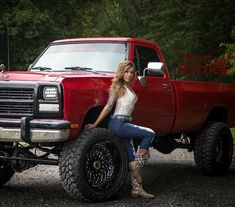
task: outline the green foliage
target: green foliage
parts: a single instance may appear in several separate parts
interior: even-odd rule
[[[225,44],[223,43],[220,45],[226,47],[226,50],[224,55],[229,65],[229,67],[228,76],[235,77],[235,28],[233,28],[231,35],[233,39],[233,42]]]
[[[9,38],[10,66],[10,70],[26,70],[28,66],[51,41],[62,38],[68,38],[93,35],[87,28],[90,23],[88,18],[84,21],[83,21],[87,14],[91,18],[90,9],[86,9],[84,5],[88,6],[89,2],[85,1],[79,4],[75,0],[59,1],[52,0],[50,1],[41,0],[43,1],[19,0],[12,1],[10,0],[6,0],[0,3],[1,16],[0,19],[0,39],[1,43],[0,60],[6,64],[7,60],[7,34]],[[8,28],[8,34],[7,31],[7,26]]]
[[[199,1],[195,0],[188,1],[180,0],[173,0],[171,1],[166,1],[162,2],[159,10],[150,20],[152,23],[152,39],[155,39],[153,35],[158,36],[158,40],[160,44],[171,67],[175,68],[179,60],[179,53],[183,51],[186,52],[191,52],[195,54],[205,55],[218,56],[222,53],[220,45],[221,42],[227,42],[231,41],[230,32],[235,22],[234,1],[230,0],[224,1],[219,0],[211,1],[203,0]]]
[[[234,44],[232,41],[231,33],[233,26],[235,29],[235,4],[234,0],[216,0],[212,1],[204,0],[192,0],[188,1],[182,0],[168,0],[164,1],[148,0],[62,0],[40,0],[0,0],[0,7],[1,12],[0,21],[0,61],[6,63],[7,57],[7,35],[9,36],[10,44],[10,63],[12,69],[25,69],[26,65],[30,64],[48,43],[55,39],[81,37],[102,36],[125,36],[141,38],[158,42],[172,73],[177,73],[177,68],[180,61],[180,52],[190,52],[195,54],[217,56],[221,56],[226,51],[230,56],[229,63],[231,67],[229,74],[234,73]],[[219,47],[222,42],[224,47]],[[217,80],[219,77],[212,77]],[[209,76],[205,79],[211,79]],[[8,26],[8,35],[7,32],[7,24]]]
[[[47,12],[42,13],[35,7],[31,1],[27,0],[21,0],[17,1],[16,0],[14,5],[10,5],[10,8],[7,8],[3,11],[0,24],[2,28],[4,27],[8,27],[8,33],[3,29],[2,35],[3,37],[7,35],[9,36],[10,60],[10,67],[16,69],[21,70],[26,68],[26,66],[32,62],[43,48],[48,44],[47,40],[53,38],[53,30],[51,27],[52,22]],[[6,46],[7,42],[6,41],[3,47],[6,51]]]

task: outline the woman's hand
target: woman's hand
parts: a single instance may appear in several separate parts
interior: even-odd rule
[[[86,125],[85,128],[89,128],[87,129],[91,128],[95,128],[96,127],[95,124],[90,124],[90,123]]]
[[[99,115],[97,119],[93,124],[89,123],[90,124],[85,125],[85,129],[86,128],[88,129],[97,127],[101,121],[105,118],[110,111],[109,108],[108,104],[106,104],[106,105],[103,109]]]

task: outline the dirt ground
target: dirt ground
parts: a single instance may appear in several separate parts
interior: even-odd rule
[[[140,199],[134,199],[130,197],[130,183],[128,178],[124,187],[114,200],[100,203],[85,203],[72,199],[65,191],[60,183],[58,167],[54,166],[37,166],[21,173],[16,173],[11,180],[5,186],[0,189],[0,206],[5,207],[43,207],[56,207],[64,206],[68,207],[89,206],[95,207],[112,206],[124,207],[125,206],[135,206],[182,207],[212,206],[219,207],[235,207],[235,160],[232,164],[228,175],[223,177],[211,177],[200,175],[196,170],[193,158],[193,154],[183,150],[177,149],[169,155],[165,155],[160,153],[155,150],[151,150],[151,158],[144,171],[144,188],[155,195],[155,199],[150,200]]]

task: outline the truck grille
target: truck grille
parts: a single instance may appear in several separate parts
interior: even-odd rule
[[[0,115],[15,116],[32,116],[34,111],[34,89],[32,88],[0,88]]]

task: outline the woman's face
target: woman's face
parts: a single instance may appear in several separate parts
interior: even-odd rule
[[[126,84],[127,82],[127,84],[130,83],[131,83],[134,77],[135,71],[134,72],[134,67],[132,66],[124,72],[123,78]]]

